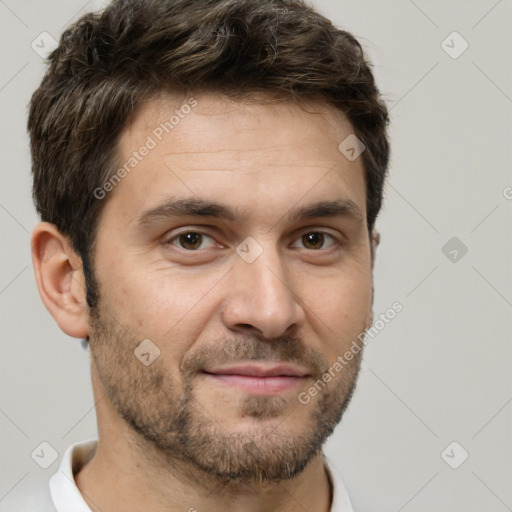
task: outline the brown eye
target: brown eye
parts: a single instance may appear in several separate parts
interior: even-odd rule
[[[324,237],[322,233],[312,232],[314,233],[309,233],[302,236],[302,241],[305,247],[309,249],[320,249],[324,242]]]
[[[210,236],[195,232],[185,232],[176,236],[168,242],[172,243],[171,244],[190,251],[195,251],[201,248],[206,248],[201,246],[209,239],[213,242],[213,240]],[[214,244],[210,243],[210,247]]]
[[[202,240],[202,236],[197,233],[186,233],[178,237],[179,242],[182,248],[189,249],[196,250],[201,244]]]
[[[329,252],[332,252],[335,248],[341,249],[342,243],[340,239],[333,235],[324,231],[309,231],[298,237],[292,247],[296,249],[305,249],[314,252],[318,252],[318,255],[325,255]]]
[[[328,249],[336,245],[340,245],[340,242],[335,236],[328,233],[324,233],[323,231],[310,231],[309,233],[305,233],[297,240],[296,244],[300,242],[302,247],[295,245],[292,247],[307,249],[311,251],[318,251]]]

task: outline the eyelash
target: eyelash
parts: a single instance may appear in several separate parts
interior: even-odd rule
[[[325,249],[311,249],[303,248],[306,250],[313,252],[319,252],[331,250],[339,250],[342,244],[341,240],[330,233],[325,231],[319,230],[312,230],[303,232],[298,236],[297,240],[299,240],[304,236],[310,234],[320,234],[324,236],[330,237],[334,242],[329,248]],[[210,238],[214,240],[212,236],[207,234],[200,231],[192,230],[188,230],[177,234],[170,238],[165,241],[163,245],[171,245],[179,249],[188,253],[199,253],[203,250],[200,249],[192,250],[181,247],[177,244],[173,243],[174,240],[179,241],[180,237],[191,233]]]

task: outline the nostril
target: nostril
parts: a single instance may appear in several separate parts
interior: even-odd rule
[[[240,332],[242,334],[248,335],[254,337],[259,337],[263,336],[263,332],[258,328],[251,324],[247,323],[239,323],[237,324],[236,325],[235,330]]]

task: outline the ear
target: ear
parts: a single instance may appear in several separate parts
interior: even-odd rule
[[[374,266],[376,255],[377,248],[380,243],[380,233],[375,229],[372,230],[371,241],[371,256],[372,268],[373,270]]]
[[[373,228],[371,236],[371,258],[372,270],[373,270],[375,262],[377,248],[380,242],[380,233]],[[371,306],[366,319],[365,324],[365,328],[368,329],[373,325],[373,306],[374,298],[373,277],[372,280],[372,297]]]
[[[81,259],[73,250],[67,237],[60,233],[55,225],[45,222],[40,222],[33,231],[31,241],[32,259],[36,281],[42,301],[63,332],[75,338],[86,338],[89,332],[88,317],[88,307],[86,301],[86,291]]]

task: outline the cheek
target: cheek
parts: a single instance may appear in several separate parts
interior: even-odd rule
[[[309,322],[314,326],[320,340],[327,340],[328,347],[324,345],[323,350],[327,350],[332,358],[344,351],[360,333],[364,331],[367,319],[371,310],[372,292],[372,283],[370,274],[355,273],[346,275],[341,273],[337,276],[323,282],[313,280],[307,290],[315,289],[314,294],[310,292],[304,295],[306,308],[306,313],[309,317]]]
[[[101,284],[101,297],[115,312],[116,319],[135,336],[141,339],[149,338],[168,353],[172,353],[177,356],[193,344],[203,329],[206,321],[204,306],[222,276],[207,271],[199,273],[184,272],[161,264],[150,269],[141,265],[118,265],[110,268],[108,273],[104,273]]]

